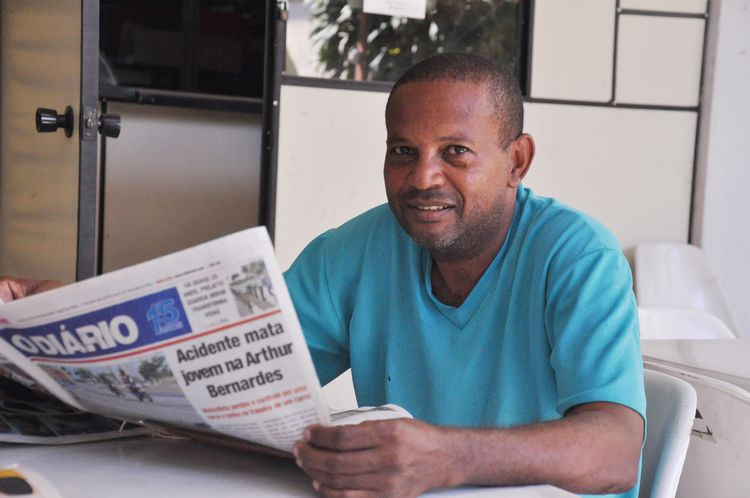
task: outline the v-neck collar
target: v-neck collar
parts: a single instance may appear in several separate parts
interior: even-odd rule
[[[463,329],[475,314],[483,302],[496,286],[498,282],[501,265],[513,237],[520,213],[520,207],[523,196],[523,188],[519,186],[514,207],[513,219],[501,248],[490,264],[485,270],[476,284],[464,301],[457,307],[444,304],[434,295],[431,280],[433,261],[431,254],[426,249],[421,249],[424,288],[429,298],[437,310],[447,319],[460,329]]]

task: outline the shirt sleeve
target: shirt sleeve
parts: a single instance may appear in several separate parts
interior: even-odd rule
[[[562,414],[576,405],[593,402],[610,402],[625,405],[636,411],[645,418],[645,394],[643,384],[643,371],[637,310],[632,288],[632,277],[627,261],[618,249],[607,247],[591,250],[568,260],[573,262],[554,265],[550,269],[545,321],[551,348],[551,364],[555,372],[558,389],[557,411]]]
[[[320,236],[308,245],[284,275],[287,285],[316,369],[321,385],[325,385],[349,368],[348,333],[333,304],[328,283],[328,274],[325,253],[327,233]]]

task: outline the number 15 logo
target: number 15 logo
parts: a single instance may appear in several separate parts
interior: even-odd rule
[[[174,299],[166,299],[152,304],[147,313],[148,321],[152,323],[155,334],[159,335],[171,332],[183,327],[180,318],[180,310],[176,307]]]

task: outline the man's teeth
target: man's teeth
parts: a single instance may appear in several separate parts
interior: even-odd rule
[[[448,206],[415,206],[418,210],[427,211],[437,211],[447,209],[450,207]]]

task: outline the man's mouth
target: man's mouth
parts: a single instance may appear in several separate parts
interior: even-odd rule
[[[454,204],[450,204],[416,203],[410,202],[406,204],[406,211],[402,214],[415,223],[426,223],[431,224],[441,222],[450,218],[455,211],[456,207]]]
[[[460,213],[459,204],[455,198],[448,193],[431,190],[424,191],[411,190],[400,196],[399,203],[401,206],[402,215],[407,216],[416,222],[434,223],[445,219],[458,209]]]
[[[433,205],[427,206],[409,205],[409,207],[414,208],[420,211],[425,211],[429,212],[440,211],[453,208],[451,207],[453,206],[445,206]]]

